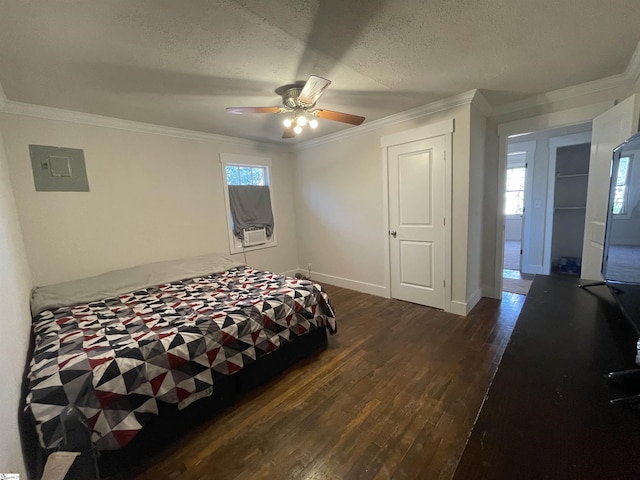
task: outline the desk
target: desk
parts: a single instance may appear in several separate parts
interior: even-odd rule
[[[629,395],[606,380],[606,372],[635,368],[635,334],[623,318],[606,286],[593,287],[589,290],[578,288],[579,279],[537,275],[534,280],[496,374],[490,387],[454,476],[454,480],[473,479],[536,479],[640,479],[640,411],[609,404],[609,399]]]

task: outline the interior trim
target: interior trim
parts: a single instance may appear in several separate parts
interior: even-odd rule
[[[343,288],[345,288],[385,298],[389,298],[388,290],[386,286],[374,284],[325,274],[316,272],[312,272],[311,276],[311,280],[315,282],[325,283]],[[299,269],[298,272],[306,276],[307,271],[303,269]]]
[[[0,112],[113,128],[197,140],[210,141],[234,145],[247,145],[252,146],[268,144],[274,149],[285,152],[306,148],[354,136],[466,104],[475,104],[485,116],[498,116],[541,106],[568,99],[601,91],[634,84],[640,77],[640,42],[639,42],[624,72],[619,74],[529,97],[522,100],[492,107],[480,90],[475,89],[367,123],[361,126],[293,145],[288,145],[278,141],[260,141],[145,123],[86,113],[11,101],[6,96],[0,82]]]
[[[443,120],[443,121],[422,126],[388,135],[382,136],[380,140],[380,147],[383,148],[398,145],[415,141],[417,139],[425,139],[442,136],[454,132],[454,118]]]
[[[470,104],[477,95],[478,90],[472,90],[458,95],[422,106],[377,120],[366,123],[356,128],[346,130],[297,144],[293,148],[297,150],[311,147],[366,133],[381,128],[390,126],[407,121],[430,115],[434,113],[450,109],[459,106]]]
[[[513,102],[493,108],[492,114],[496,116],[536,107],[580,96],[594,93],[623,86],[628,83],[631,84],[640,78],[640,42],[639,42],[624,72],[623,73],[568,87],[533,96],[522,100]]]
[[[289,152],[291,147],[285,145],[264,141],[258,141],[209,133],[145,123],[86,113],[11,101],[6,99],[3,104],[3,96],[0,92],[0,113],[20,115],[89,125],[165,136],[220,143],[230,145],[241,145],[255,147],[267,144],[275,150]]]

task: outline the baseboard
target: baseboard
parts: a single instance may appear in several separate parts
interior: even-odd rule
[[[533,274],[545,274],[544,271],[544,267],[541,265],[526,265],[521,269],[522,273]]]
[[[482,296],[485,297],[496,299],[501,299],[502,297],[502,292],[498,289],[495,287],[486,287],[486,286],[482,288]]]
[[[297,273],[305,274],[306,276],[306,271],[304,271],[300,269],[292,269],[294,270],[284,271],[286,272],[281,272],[281,276],[282,275],[290,277],[294,277]]]
[[[353,290],[360,292],[382,297],[389,298],[389,293],[386,286],[378,285],[344,278],[316,272],[311,272],[311,280]],[[451,313],[463,316],[467,316],[470,311],[479,301],[484,296],[484,290],[480,287],[468,298],[466,302],[451,301]],[[282,273],[288,276],[293,276],[297,273],[304,275],[308,275],[308,271],[302,268]]]
[[[483,288],[479,288],[468,298],[467,303],[467,314],[472,310],[484,295]]]
[[[453,313],[457,315],[466,316],[467,314],[467,306],[466,302],[455,301],[451,301],[451,306],[450,313]]]
[[[479,288],[468,298],[466,302],[454,301],[451,302],[451,313],[463,316],[467,316],[468,314],[479,301],[483,295],[483,289]]]
[[[389,298],[388,290],[385,286],[368,283],[344,278],[320,273],[311,271],[311,280],[321,283],[325,283],[343,288],[354,290],[360,292],[382,297]],[[300,269],[297,271],[304,275],[308,274],[307,270]]]

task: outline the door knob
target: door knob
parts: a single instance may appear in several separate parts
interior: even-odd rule
[[[389,232],[391,236],[393,236],[395,238],[397,234],[398,233],[394,230],[393,230]]]

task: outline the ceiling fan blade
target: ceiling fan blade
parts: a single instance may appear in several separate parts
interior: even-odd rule
[[[296,137],[295,136],[295,134],[293,125],[289,126],[291,127],[285,127],[283,133],[282,137],[283,139]]]
[[[359,125],[363,123],[365,119],[365,117],[349,114],[339,112],[335,111],[318,109],[313,112],[320,118],[346,123],[354,125]]]
[[[281,107],[227,107],[226,110],[227,113],[239,114],[250,113],[278,113],[281,111]]]
[[[301,103],[308,105],[314,105],[316,102],[326,89],[331,83],[331,81],[324,78],[312,75],[304,86],[298,98]]]

